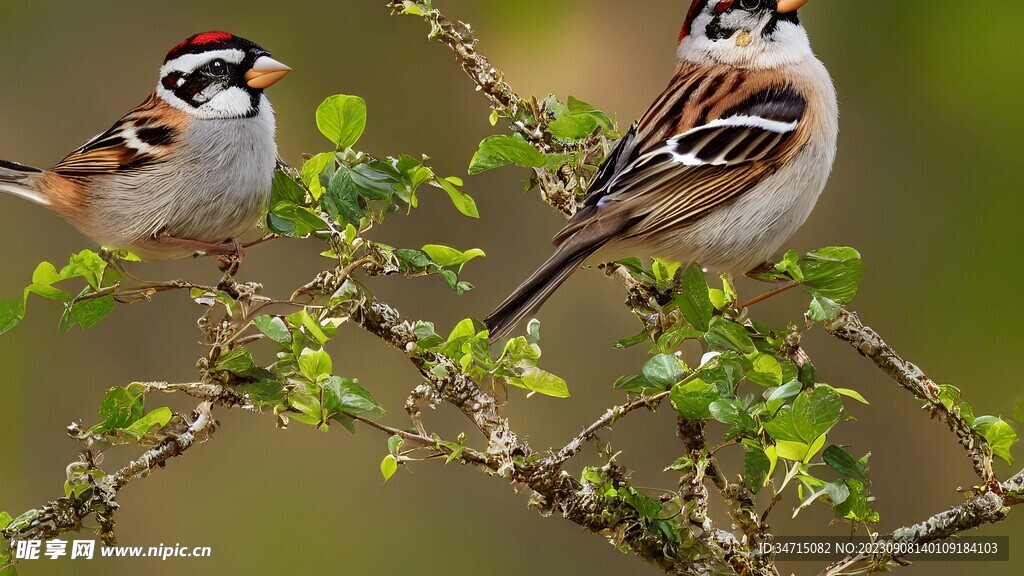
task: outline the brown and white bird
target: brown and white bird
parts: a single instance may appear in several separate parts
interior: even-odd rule
[[[587,260],[610,261],[632,256],[654,256],[685,263],[694,262],[723,273],[742,274],[766,262],[808,218],[832,170],[838,134],[838,108],[835,90],[828,72],[814,54],[796,11],[809,0],[694,0],[679,37],[677,69],[671,83],[604,161],[579,211],[555,237],[556,252],[485,320],[493,339],[506,335],[519,321],[538,310],[550,295]]]
[[[238,250],[236,238],[254,226],[266,211],[277,157],[274,111],[263,91],[286,75],[291,69],[272,59],[267,51],[249,41],[224,32],[206,32],[186,39],[167,54],[155,92],[111,127],[46,171],[0,160],[0,190],[51,209],[101,246],[130,250],[144,259],[173,259],[200,252],[230,255]]]

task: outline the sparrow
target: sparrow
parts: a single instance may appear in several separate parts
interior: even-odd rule
[[[274,110],[263,91],[284,77],[292,69],[269,57],[269,52],[252,42],[225,32],[207,32],[193,35],[170,50],[160,68],[158,85],[148,98],[117,121],[110,129],[90,140],[47,171],[12,162],[0,161],[0,190],[51,209],[102,247],[128,250],[145,260],[176,259],[200,252],[217,255],[237,255],[241,249],[235,239],[259,221],[267,209],[277,157]]]
[[[677,67],[668,87],[604,159],[578,211],[554,238],[557,248],[552,256],[485,319],[492,339],[503,337],[524,317],[533,314],[569,276],[588,260],[612,261],[630,257],[656,257],[684,263],[693,262],[725,274],[743,274],[765,263],[808,218],[828,179],[835,158],[838,133],[838,105],[834,85],[824,65],[815,56],[796,12],[809,0],[694,0],[683,24],[677,48]]]

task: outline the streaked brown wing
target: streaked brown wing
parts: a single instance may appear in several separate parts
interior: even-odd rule
[[[137,168],[156,161],[160,158],[162,149],[172,143],[177,135],[180,112],[174,111],[154,94],[128,114],[119,120],[107,131],[95,137],[54,166],[51,171],[67,177],[86,176],[113,172],[130,168]]]
[[[792,88],[774,87],[758,92],[706,123],[645,147],[641,143],[645,127],[629,134],[619,148],[631,156],[626,159],[615,155],[615,164],[604,166],[597,181],[602,186],[588,194],[584,207],[554,239],[557,244],[598,220],[609,218],[625,222],[647,221],[643,229],[630,232],[636,235],[645,235],[673,228],[694,220],[749,190],[779,169],[807,138],[798,129],[806,108],[806,100]],[[650,116],[662,124],[667,119]]]

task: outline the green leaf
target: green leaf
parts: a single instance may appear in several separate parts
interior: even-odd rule
[[[769,458],[764,451],[759,448],[748,447],[744,455],[743,476],[743,482],[746,487],[756,494],[764,486],[771,467],[771,463]]]
[[[860,523],[873,523],[878,521],[878,513],[869,508],[868,490],[865,484],[855,479],[845,479],[841,481],[848,488],[848,495],[841,503],[834,505],[836,516]]]
[[[826,464],[844,476],[865,482],[868,480],[868,468],[866,464],[856,460],[841,447],[836,445],[830,445],[823,453],[822,458]]]
[[[446,246],[429,244],[422,247],[422,251],[428,255],[434,262],[441,266],[461,266],[467,262],[479,257],[485,257],[485,253],[477,247],[464,252]]]
[[[475,337],[478,333],[477,327],[475,321],[471,318],[466,318],[455,325],[446,342],[451,343],[465,337]]]
[[[1011,419],[1019,424],[1024,424],[1024,405],[1016,404],[1013,406]]]
[[[719,398],[718,388],[700,379],[696,379],[686,384],[674,386],[670,394],[670,399],[673,405],[682,417],[688,420],[699,420],[711,418],[710,404]]]
[[[271,206],[283,202],[301,205],[305,203],[306,197],[305,192],[299,184],[295,181],[291,175],[281,171],[274,172],[272,184]]]
[[[212,369],[213,372],[230,372],[234,374],[244,376],[255,367],[255,365],[250,353],[243,346],[232,350],[220,356]]]
[[[535,367],[526,367],[519,378],[515,379],[527,389],[548,396],[559,398],[570,398],[570,393],[567,384],[562,378],[548,372]]]
[[[541,326],[540,321],[534,318],[529,321],[527,325],[527,338],[529,342],[534,344],[539,343],[541,338],[540,333],[540,328]]]
[[[973,427],[988,441],[993,453],[1012,465],[1013,461],[1011,450],[1012,445],[1017,442],[1018,437],[1012,427],[1006,422],[999,417],[991,416],[979,416],[974,421]]]
[[[855,390],[843,388],[833,388],[839,394],[853,399],[861,403],[866,405],[870,404],[866,398]]]
[[[590,115],[582,114],[575,115],[571,114],[564,114],[549,124],[548,129],[555,136],[561,139],[571,141],[579,140],[588,136],[596,130],[598,123],[596,119]]]
[[[82,329],[88,329],[96,324],[112,312],[115,308],[116,304],[113,295],[108,295],[102,297],[79,301],[66,310],[65,313],[68,317],[66,323],[62,323],[65,331],[78,324]]]
[[[746,354],[753,353],[756,349],[745,328],[737,323],[720,316],[716,316],[710,320],[710,327],[705,339],[711,347],[720,350],[731,350]]]
[[[162,428],[169,423],[173,415],[170,409],[166,407],[161,407],[150,412],[123,430],[125,434],[129,435],[137,440],[142,438],[153,428]]]
[[[4,529],[13,521],[13,517],[8,513],[4,511],[0,511],[0,530]]]
[[[647,381],[661,386],[665,389],[675,384],[684,378],[687,373],[680,362],[675,356],[666,354],[660,354],[653,357],[644,364],[642,371],[644,376]]]
[[[782,368],[778,361],[771,355],[762,353],[758,353],[749,358],[753,367],[746,375],[746,379],[761,386],[768,387],[776,387],[781,385],[783,381],[783,377]]]
[[[387,444],[389,452],[392,454],[399,454],[404,446],[405,442],[401,436],[397,435],[393,435],[388,438]]]
[[[709,412],[714,419],[727,424],[733,424],[738,422],[745,414],[749,419],[749,415],[740,400],[735,398],[720,398],[709,404]]]
[[[866,265],[860,258],[860,254],[855,249],[844,247],[829,247],[810,252],[801,260],[800,265],[804,278],[803,288],[814,296],[824,298],[842,305],[849,303],[857,293],[858,284],[863,276]]]
[[[18,325],[24,318],[26,310],[23,298],[14,300],[0,300],[0,334],[6,333]]]
[[[242,393],[246,394],[257,408],[273,407],[283,405],[287,396],[286,391],[279,381],[273,380],[266,379],[241,385],[239,389]]]
[[[268,229],[275,234],[286,237],[295,238],[303,238],[318,230],[325,230],[329,227],[313,210],[287,202],[281,202],[274,205],[268,213],[266,221]]]
[[[816,454],[817,450],[812,446],[802,442],[796,441],[776,440],[776,447],[777,457],[796,462],[807,462]]]
[[[145,390],[141,385],[133,383],[127,387],[113,387],[104,394],[99,411],[102,422],[93,429],[102,432],[125,428],[129,426],[141,418],[144,412],[144,402]]]
[[[367,215],[367,210],[360,202],[359,188],[353,179],[354,171],[343,166],[333,175],[328,183],[327,190],[321,200],[321,205],[330,217],[339,222],[358,226],[361,218]]]
[[[319,106],[316,112],[316,121],[318,128],[323,135],[340,149],[350,148],[358,141],[366,127],[367,117],[367,111],[365,102],[361,97],[346,95],[336,95],[328,98]]]
[[[836,319],[839,315],[842,309],[840,304],[828,298],[821,296],[814,296],[810,304],[806,314],[812,320],[816,322],[829,322]]]
[[[840,420],[842,409],[842,403],[839,394],[829,387],[819,386],[809,394],[803,393],[798,395],[793,403],[792,413],[793,425],[801,440],[809,444],[832,428]]]
[[[566,161],[566,157],[562,155],[544,155],[518,133],[511,135],[497,135],[489,137],[482,141],[470,164],[469,173],[475,174],[512,164],[524,167],[556,167]]]
[[[661,511],[663,505],[658,501],[640,492],[634,488],[630,487],[626,491],[624,498],[625,502],[636,510],[640,515],[649,520],[653,520],[657,518]]]
[[[302,351],[298,359],[298,363],[301,373],[315,383],[322,376],[327,376],[331,374],[333,369],[332,361],[328,353],[323,350],[314,350],[306,348]]]
[[[82,250],[82,251],[71,255],[69,259],[69,264],[61,270],[59,274],[62,279],[66,279],[76,277],[83,277],[95,291],[101,288],[103,274],[107,265],[106,261],[96,253],[90,250]]]
[[[613,388],[636,392],[647,391],[664,391],[664,387],[648,382],[642,374],[621,375],[613,384]]]
[[[393,454],[387,454],[382,461],[380,465],[380,469],[386,483],[394,474],[397,470],[398,466],[398,460]]]
[[[467,194],[459,190],[453,183],[454,178],[439,178],[435,180],[447,194],[458,211],[464,215],[473,218],[479,218],[479,212],[476,204],[473,198]]]
[[[414,334],[417,339],[417,344],[420,348],[430,350],[446,342],[436,332],[433,323],[428,322],[418,321],[414,326]]]
[[[304,309],[286,317],[286,321],[293,326],[300,326],[304,327],[309,335],[321,346],[327,343],[331,338],[324,330],[324,329],[314,317],[309,314],[307,310]]]
[[[324,381],[325,396],[324,401],[324,409],[330,413],[339,413],[360,415],[372,418],[378,418],[384,415],[384,410],[368,390],[361,386],[358,380],[331,376]]]
[[[709,330],[714,308],[710,298],[709,289],[702,270],[697,264],[691,264],[683,274],[683,292],[675,299],[685,319],[695,328],[704,332]]]
[[[802,390],[802,384],[797,380],[792,380],[784,385],[774,388],[765,391],[766,397],[766,408],[770,413],[774,413],[784,404],[786,400],[795,396]]]
[[[794,424],[792,409],[787,407],[779,411],[773,419],[764,424],[764,429],[771,437],[777,441],[799,442],[803,441]]]
[[[564,106],[553,99],[549,99],[549,110],[555,109],[556,119],[548,125],[548,129],[554,136],[567,141],[576,141],[591,135],[600,127],[609,133],[609,137],[615,138],[613,123],[606,114],[596,109],[589,104],[569,95],[567,102]]]
[[[300,177],[303,182],[309,189],[315,199],[319,199],[325,191],[325,189],[321,181],[321,176],[328,167],[333,164],[335,157],[335,152],[324,152],[316,155],[306,160],[301,168]],[[302,203],[302,196],[297,200],[291,200],[295,203]]]
[[[264,315],[258,317],[253,320],[253,324],[264,334],[273,341],[284,346],[290,346],[291,342],[291,333],[284,321],[278,317]]]
[[[632,347],[648,340],[648,335],[646,331],[643,331],[639,333],[616,341],[613,347],[619,349],[623,349]]]

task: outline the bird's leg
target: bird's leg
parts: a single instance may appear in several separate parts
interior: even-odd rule
[[[219,245],[220,252],[216,254],[219,269],[227,275],[233,277],[237,272],[245,253],[244,246],[233,239],[230,239],[224,243]]]
[[[181,248],[188,250],[208,256],[217,256],[220,270],[224,272],[231,271],[232,276],[237,269],[245,253],[243,245],[233,239],[217,244],[193,240],[181,239],[166,235],[160,235],[153,238],[163,245]]]
[[[100,257],[110,266],[124,278],[128,278],[144,284],[151,284],[151,282],[141,279],[129,273],[124,267],[121,260],[118,256],[118,250],[114,250],[105,248],[100,248],[99,253]]]

